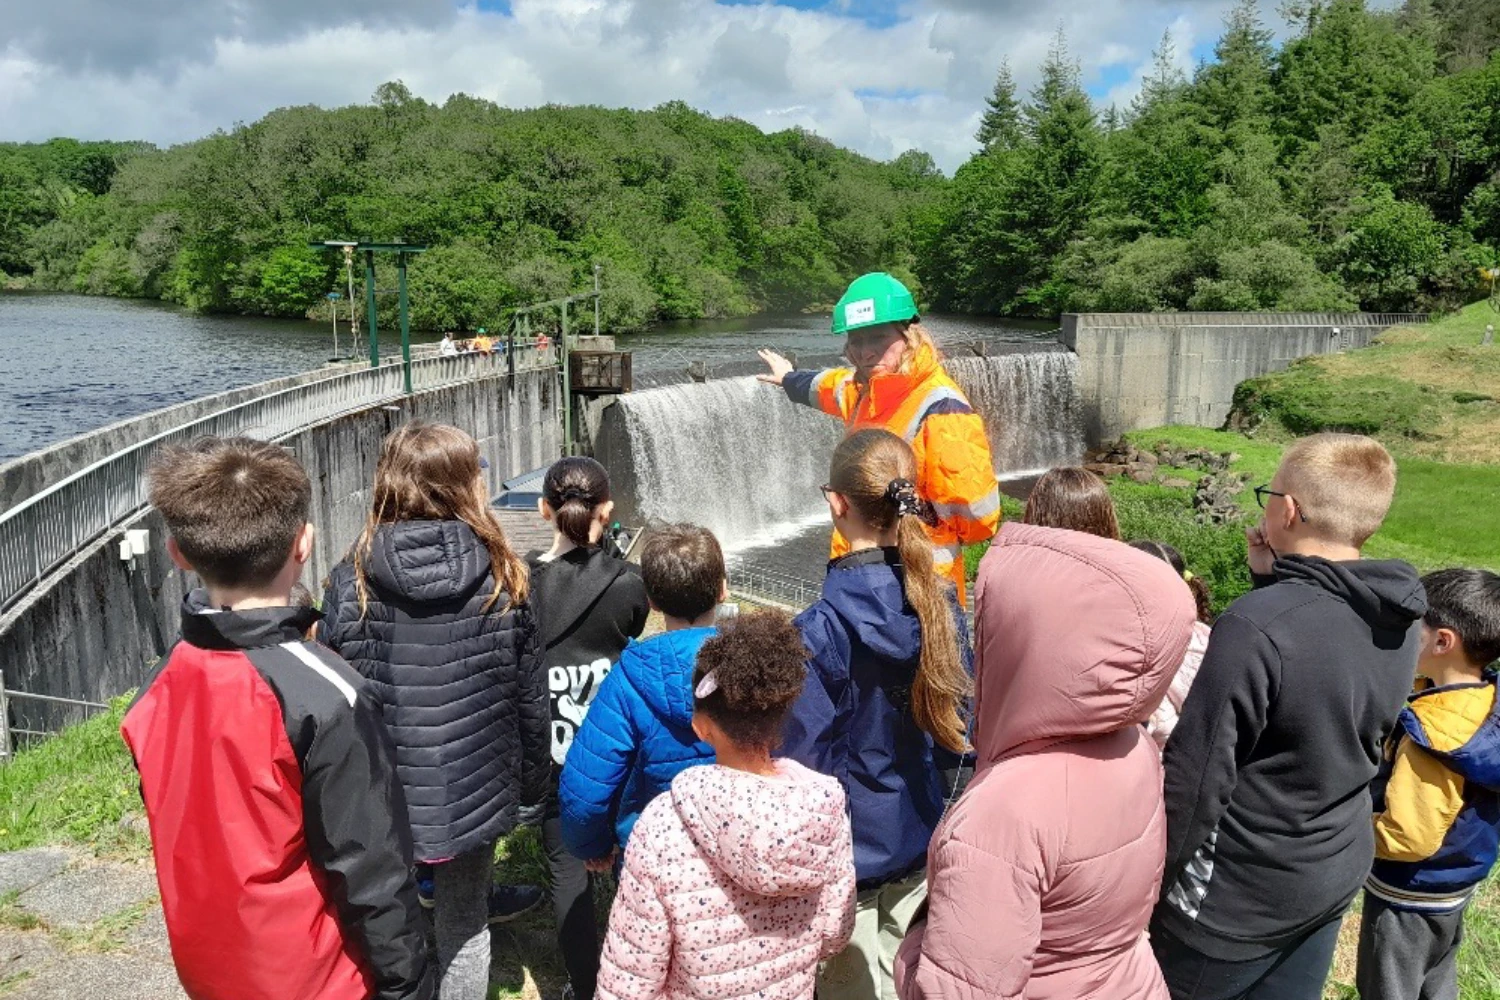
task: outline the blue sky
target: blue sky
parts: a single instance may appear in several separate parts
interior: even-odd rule
[[[798,125],[877,158],[891,158],[910,148],[926,149],[949,172],[971,155],[978,118],[1001,61],[1008,60],[1022,95],[1028,91],[1060,25],[1096,104],[1129,104],[1164,32],[1170,29],[1177,43],[1177,63],[1186,73],[1210,55],[1231,0],[635,0],[265,0],[239,0],[233,5],[192,0],[153,0],[147,5],[109,0],[50,0],[11,5],[0,47],[0,140],[35,140],[61,134],[90,138],[143,138],[163,144],[189,140],[290,104],[337,105],[366,102],[380,82],[401,78],[416,95],[439,103],[459,91],[518,108],[550,103],[585,103],[646,108],[678,98],[714,114],[738,116],[770,131]],[[1266,25],[1282,31],[1271,0],[1262,0]]]

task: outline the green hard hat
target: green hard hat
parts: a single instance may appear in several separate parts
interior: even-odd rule
[[[486,335],[486,327],[480,327],[477,331],[479,335]]]
[[[866,327],[915,319],[918,315],[916,304],[909,290],[898,280],[889,274],[881,272],[872,272],[857,278],[849,287],[833,309],[832,333],[843,334]]]

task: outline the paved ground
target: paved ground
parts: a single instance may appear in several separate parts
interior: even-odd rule
[[[115,863],[57,848],[38,848],[0,855],[0,999],[30,1000],[186,1000],[173,967],[153,869],[149,862]],[[523,921],[495,929],[493,936],[492,995],[538,1000],[542,996],[532,970],[539,972],[550,997],[559,993],[549,905]]]
[[[41,848],[0,855],[0,996],[41,1000],[177,1000],[185,997],[172,966],[153,873],[149,865],[109,863],[58,849]]]

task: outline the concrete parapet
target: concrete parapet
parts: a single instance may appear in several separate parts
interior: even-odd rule
[[[0,513],[110,455],[172,429],[265,395],[334,376],[360,366],[356,363],[334,365],[197,399],[123,420],[0,464]]]
[[[1146,313],[1138,314],[1065,314],[1059,339],[1079,356],[1077,386],[1084,408],[1084,431],[1088,443],[1095,446],[1128,430],[1172,424],[1220,427],[1227,421],[1236,385],[1246,379],[1282,369],[1299,358],[1365,346],[1379,333],[1394,326],[1426,321],[1424,316],[1404,314],[1270,313]]]
[[[165,526],[154,508],[88,545],[0,618],[0,664],[6,689],[99,702],[139,685],[151,663],[177,633],[181,601],[192,581],[172,565],[165,552]],[[502,481],[555,459],[562,452],[561,386],[556,368],[517,372],[512,386],[506,373],[445,386],[344,415],[294,434],[282,441],[306,467],[312,483],[312,519],[318,530],[317,548],[302,581],[320,596],[328,571],[345,553],[365,523],[380,445],[389,431],[411,419],[451,423],[473,434],[489,464],[489,485],[494,491]],[[26,729],[40,729],[77,716],[18,699],[10,704],[12,723]],[[148,552],[129,565],[119,559],[119,539],[128,527],[149,530]]]

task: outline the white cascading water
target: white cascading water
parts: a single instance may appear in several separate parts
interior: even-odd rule
[[[623,395],[618,401],[629,442],[636,511],[644,520],[689,521],[710,528],[729,549],[767,543],[826,512],[818,487],[826,481],[828,460],[842,433],[841,425],[823,414],[790,402],[782,390],[747,377],[676,385]]]
[[[1076,392],[1077,357],[1069,350],[1057,350],[1009,354],[992,357],[950,358],[944,364],[984,420],[997,472],[1003,476],[1029,473],[1079,462],[1083,454],[1081,407]]]
[[[636,512],[643,520],[689,521],[708,527],[733,551],[765,545],[828,519],[819,488],[826,480],[829,459],[844,430],[841,423],[811,409],[791,404],[781,391],[748,377],[662,387],[624,395],[617,400],[628,441]],[[1082,454],[1081,421],[1074,385],[1076,357],[1062,350],[950,359],[947,368],[985,420],[997,469],[1003,476],[1076,462]]]

